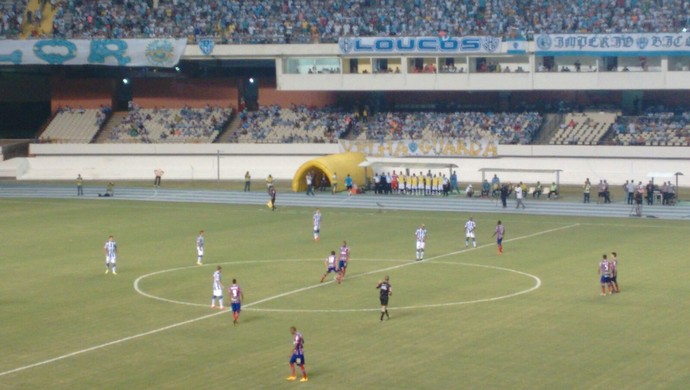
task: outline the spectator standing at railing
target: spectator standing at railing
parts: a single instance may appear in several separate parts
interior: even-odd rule
[[[647,204],[649,205],[653,205],[654,199],[654,185],[652,180],[650,180],[646,187],[647,200]]]
[[[244,188],[244,192],[250,192],[251,182],[251,176],[249,171],[248,170],[245,174],[244,178],[245,182]]]
[[[453,193],[460,193],[459,185],[458,182],[458,178],[455,170],[454,170],[451,175],[450,180],[450,192]]]
[[[308,172],[305,178],[307,187],[306,195],[308,196],[310,195],[315,196],[314,189],[314,179],[313,172]]]
[[[631,179],[627,185],[627,204],[632,205],[634,200],[634,195],[636,187],[634,183],[634,180]]]
[[[77,195],[79,196],[83,196],[83,180],[81,175],[79,173],[78,176],[76,180],[77,190]]]
[[[162,169],[158,168],[154,170],[155,177],[154,182],[154,187],[160,187],[161,183],[162,175],[163,177],[164,172]]]
[[[582,187],[583,197],[584,197],[582,203],[589,203],[589,196],[592,191],[592,182],[589,181],[588,177],[586,181],[585,179],[585,183]]]
[[[331,178],[332,195],[333,193],[334,195],[337,191],[337,189],[338,181],[336,172],[334,172]]]

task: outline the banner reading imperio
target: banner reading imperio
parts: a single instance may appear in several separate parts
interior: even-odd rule
[[[553,56],[575,56],[579,55],[596,56],[690,56],[690,33],[621,33],[599,34],[546,34],[536,35],[536,55]]]
[[[340,152],[359,152],[371,157],[496,157],[498,154],[498,140],[485,138],[480,140],[462,139],[411,140],[402,140],[378,142],[371,140],[367,141],[349,140],[339,140]]]
[[[77,39],[73,40],[55,39],[44,39],[40,40],[0,40],[0,65],[96,65],[138,67],[172,67],[178,64],[186,46],[186,39],[103,39],[91,40]]]

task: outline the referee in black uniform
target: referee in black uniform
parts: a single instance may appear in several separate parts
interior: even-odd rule
[[[390,276],[386,275],[383,281],[379,281],[375,288],[379,290],[380,295],[381,311],[380,321],[383,321],[384,315],[390,320],[390,317],[387,309],[389,297],[392,295],[392,288],[389,282],[389,277]]]

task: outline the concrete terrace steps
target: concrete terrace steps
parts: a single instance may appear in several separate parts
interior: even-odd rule
[[[112,114],[106,123],[102,127],[95,138],[93,143],[104,143],[108,140],[110,135],[113,128],[120,124],[124,118],[128,115],[128,111],[119,111],[111,113]]]

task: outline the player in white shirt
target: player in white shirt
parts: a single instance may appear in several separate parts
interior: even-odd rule
[[[320,209],[316,209],[316,210],[313,216],[313,233],[314,241],[319,241],[320,237],[319,238],[320,230],[320,226],[322,215],[320,211]]]
[[[473,247],[475,248],[477,247],[475,233],[476,227],[476,223],[473,219],[473,217],[470,217],[468,221],[465,223],[466,237],[465,241],[466,249],[469,245],[469,240],[472,239],[473,243]]]
[[[330,255],[329,255],[325,261],[325,265],[327,266],[327,270],[326,271],[323,275],[321,279],[321,282],[323,282],[328,274],[332,272],[336,274],[336,278],[338,276],[339,272],[336,253],[335,251],[331,251]]]
[[[117,249],[117,244],[114,240],[114,236],[110,235],[104,246],[105,258],[105,265],[106,267],[105,274],[109,274],[110,268],[112,268],[113,275],[117,275],[116,271]]]
[[[197,265],[202,265],[203,263],[202,262],[204,254],[204,245],[205,241],[204,236],[204,230],[199,231],[199,235],[196,240],[197,258]]]
[[[417,229],[415,233],[416,241],[416,261],[420,261],[423,260],[425,248],[425,243],[427,235],[427,231],[424,224],[420,224],[422,225]]]
[[[213,274],[213,292],[211,306],[212,309],[216,307],[215,304],[217,299],[219,303],[219,309],[223,309],[223,286],[221,280],[221,266],[217,266],[216,270]]]

